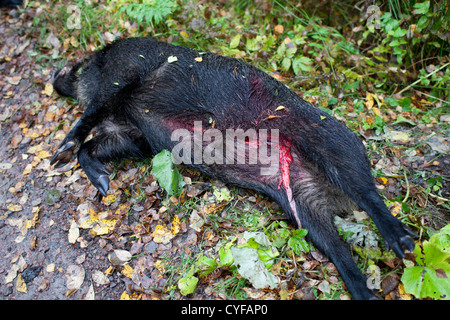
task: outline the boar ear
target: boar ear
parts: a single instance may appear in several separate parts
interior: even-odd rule
[[[67,66],[65,67],[64,67],[53,74],[52,78],[52,82],[54,82],[57,78],[62,77],[64,77],[70,70],[71,69]]]

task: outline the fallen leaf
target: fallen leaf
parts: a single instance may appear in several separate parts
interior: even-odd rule
[[[16,285],[16,290],[23,293],[27,293],[27,286],[21,275],[20,274],[17,278]]]
[[[231,249],[235,265],[237,266],[239,274],[243,277],[251,282],[254,288],[259,289],[268,288],[273,289],[277,287],[277,279],[265,266],[264,262],[259,258],[258,251],[255,249],[247,247],[237,248],[239,247],[232,247]]]
[[[129,262],[132,256],[130,252],[126,250],[118,249],[117,249],[108,255],[108,260],[115,266],[122,266]]]
[[[190,221],[190,227],[196,231],[199,232],[201,231],[201,227],[203,226],[205,222],[203,218],[199,215],[197,210],[194,209],[191,213],[189,223]]]
[[[184,31],[181,31],[180,34],[183,38],[188,39],[189,39],[189,38],[188,34]]]
[[[157,225],[153,233],[151,234],[153,238],[153,241],[157,243],[161,243],[166,244],[175,236],[166,226],[162,225]]]
[[[279,35],[279,34],[283,33],[284,29],[283,25],[279,24],[278,26],[277,24],[274,28],[274,33]]]
[[[110,281],[107,275],[104,273],[98,270],[97,270],[92,273],[92,278],[95,283],[99,285],[105,285],[110,283]]]
[[[94,288],[92,283],[89,287],[88,292],[87,292],[85,297],[84,300],[95,300],[95,293]]]
[[[180,293],[185,296],[190,294],[194,293],[199,279],[197,277],[193,276],[186,276],[188,277],[181,278],[178,282],[178,288],[180,289]]]
[[[409,132],[398,131],[394,130],[390,130],[389,132],[385,134],[386,139],[390,140],[391,141],[399,141],[405,143],[410,141],[410,137],[408,133]]]
[[[68,234],[68,239],[69,243],[73,244],[76,243],[76,242],[80,235],[79,229],[77,224],[75,220],[73,219],[71,222],[70,228]]]
[[[374,102],[373,96],[368,92],[366,94],[366,106],[368,110],[372,109]]]
[[[18,204],[10,204],[12,205],[8,205],[7,208],[9,210],[15,212],[21,211],[22,210],[22,206]]]
[[[173,63],[178,61],[178,58],[175,56],[169,56],[167,62],[169,63]]]
[[[42,92],[44,94],[48,96],[52,96],[53,94],[53,85],[49,82],[50,83],[46,83],[45,88]]]
[[[181,223],[179,218],[176,214],[172,222],[171,233],[174,235],[178,234],[180,230]]]
[[[67,289],[72,290],[78,290],[81,286],[84,281],[85,275],[85,271],[81,266],[72,264],[68,266],[66,273],[66,285]]]
[[[131,279],[133,274],[133,268],[129,265],[125,265],[121,272],[123,275]]]

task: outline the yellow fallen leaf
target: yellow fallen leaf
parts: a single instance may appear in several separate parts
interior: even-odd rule
[[[32,219],[27,221],[27,225],[26,223],[28,229],[30,228],[34,228],[39,218],[39,214],[40,208],[38,207],[33,207],[32,211],[33,213],[33,217]]]
[[[184,31],[182,31],[181,30],[180,35],[186,39],[189,39],[189,35]]]
[[[399,202],[395,202],[391,204],[390,207],[391,214],[394,216],[396,216],[400,213],[401,209],[401,204]]]
[[[106,212],[100,212],[97,214],[93,208],[89,208],[89,217],[81,222],[78,226],[83,229],[91,229],[90,232],[93,237],[97,235],[104,235],[109,233],[113,231],[116,223],[116,219],[102,219]]]
[[[173,220],[172,223],[171,231],[173,235],[176,235],[180,230],[181,223],[179,217],[176,215],[175,215]]]
[[[128,264],[124,266],[121,272],[123,275],[131,279],[132,277],[133,272],[133,268]]]
[[[166,227],[162,225],[157,225],[153,233],[151,234],[153,238],[153,241],[157,243],[161,243],[165,244],[169,242],[175,235]]]
[[[40,159],[45,159],[51,157],[52,155],[51,153],[45,150],[42,150],[38,152],[37,157]]]
[[[373,107],[374,101],[373,97],[368,91],[366,94],[366,106],[369,110],[370,109]]]
[[[274,110],[277,111],[285,109],[285,106],[279,105],[281,106],[279,106]]]
[[[381,180],[383,184],[387,184],[387,180],[388,182],[387,178],[384,177],[380,177],[380,181]]]
[[[27,293],[27,288],[26,284],[21,275],[20,273],[17,278],[16,285],[16,290],[23,293]]]
[[[131,300],[130,297],[126,291],[124,291],[120,297],[120,300]]]
[[[116,223],[116,220],[112,219],[102,219],[104,220],[100,220],[91,228],[90,232],[92,236],[109,234],[109,233],[113,231]]]
[[[279,118],[277,116],[273,115],[269,115],[269,116],[264,119],[264,120],[268,120],[276,118]]]
[[[203,58],[201,57],[196,57],[194,60],[197,62],[202,62]]]
[[[42,92],[44,94],[48,96],[52,96],[53,92],[53,85],[50,83],[46,83],[45,88]]]
[[[161,260],[157,260],[155,263],[155,267],[160,273],[164,273],[165,271],[165,269],[163,265]]]
[[[113,194],[109,194],[111,195],[108,195],[102,199],[102,202],[106,205],[108,206],[115,202],[117,200],[117,196]]]
[[[15,212],[21,211],[22,210],[22,206],[18,204],[10,204],[12,205],[8,205],[7,208],[9,210]]]
[[[114,267],[113,266],[110,266],[103,272],[107,275],[112,275],[114,271]]]
[[[398,141],[403,142],[405,143],[410,141],[410,137],[408,133],[408,132],[397,131],[395,130],[391,130],[390,132],[386,134],[386,137],[390,140]]]
[[[410,294],[406,293],[406,292],[402,283],[401,282],[398,286],[399,292],[401,299],[402,300],[412,300],[412,298]]]
[[[140,300],[142,296],[142,293],[133,293],[130,295],[125,291],[121,294],[120,300]]]
[[[30,173],[33,167],[32,164],[28,164],[25,168],[23,172],[23,175],[26,175]]]

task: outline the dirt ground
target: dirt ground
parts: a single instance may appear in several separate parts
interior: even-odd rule
[[[41,142],[42,138],[34,139],[25,135],[25,122],[30,129],[43,121],[42,117],[45,112],[34,114],[31,110],[34,105],[43,101],[42,87],[51,77],[51,69],[43,74],[41,65],[32,60],[39,41],[34,30],[28,27],[32,24],[30,15],[20,16],[16,10],[2,9],[0,19],[0,75],[0,115],[1,119],[0,164],[0,299],[48,300],[59,299],[84,299],[92,282],[92,273],[97,270],[105,271],[110,265],[106,249],[101,247],[97,241],[87,241],[85,248],[68,243],[68,232],[75,203],[69,199],[69,192],[62,192],[56,203],[50,198],[46,198],[48,191],[54,189],[59,179],[50,179],[36,169],[27,174],[23,171],[33,160],[33,156],[28,157],[26,151],[37,142]],[[126,284],[113,274],[109,278],[109,284],[95,287],[95,296],[99,299],[118,299],[125,290]],[[80,280],[82,272],[85,279],[80,289],[70,293],[69,275],[72,271]],[[26,222],[32,220],[36,213],[35,225],[27,229]],[[10,205],[17,205],[16,211],[7,209]],[[43,106],[41,110],[45,110],[48,106]]]

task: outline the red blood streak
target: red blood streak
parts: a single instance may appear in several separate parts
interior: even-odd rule
[[[281,179],[278,186],[279,190],[282,184],[286,190],[290,189],[290,172],[289,167],[293,160],[292,156],[290,152],[291,145],[292,145],[290,141],[286,139],[280,139],[279,152],[279,157],[281,173]]]

